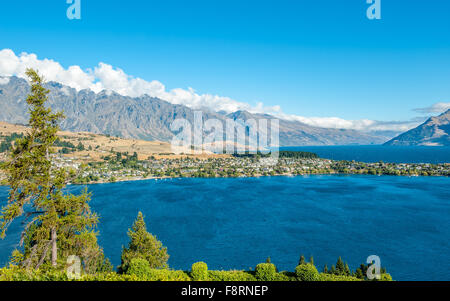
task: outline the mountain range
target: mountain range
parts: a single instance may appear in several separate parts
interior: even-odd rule
[[[426,122],[421,125],[402,134],[385,143],[385,145],[398,146],[450,146],[450,109],[438,116],[429,118]]]
[[[147,140],[170,141],[175,134],[169,129],[173,121],[178,118],[183,118],[190,121],[194,121],[194,110],[186,106],[173,104],[163,100],[145,95],[141,97],[128,97],[109,91],[104,91],[97,93],[87,89],[78,91],[72,88],[56,82],[49,82],[45,85],[51,92],[49,96],[49,105],[54,110],[63,110],[66,117],[61,126],[62,130],[77,132],[83,131],[101,134],[107,134],[120,137]],[[296,121],[279,119],[280,146],[325,145],[358,145],[381,144],[391,138],[386,136],[345,129],[334,129],[315,127]],[[28,82],[24,79],[13,76],[0,83],[0,121],[19,124],[26,124],[28,120],[27,105],[25,99],[30,90]],[[246,111],[238,111],[233,113],[215,112],[208,109],[201,109],[204,120],[214,118],[224,122],[228,118],[235,120],[262,119],[273,119],[276,117],[266,114],[253,114]]]

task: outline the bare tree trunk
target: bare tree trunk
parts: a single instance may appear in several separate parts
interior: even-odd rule
[[[57,237],[56,228],[52,228],[51,232],[52,246],[52,266],[55,267],[57,266]]]

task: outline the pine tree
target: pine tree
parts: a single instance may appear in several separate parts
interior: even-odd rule
[[[363,264],[360,265],[360,268],[364,276],[365,277],[367,273],[367,271],[369,266],[363,263]]]
[[[269,256],[266,260],[266,263],[271,263],[271,259]]]
[[[351,272],[347,263],[345,263],[344,273],[346,276],[350,276],[351,274]]]
[[[133,258],[139,258],[147,260],[149,263],[151,268],[167,268],[167,263],[169,256],[167,250],[157,238],[147,231],[147,230],[143,215],[140,211],[131,229],[129,229],[128,234],[130,240],[128,248],[123,249],[121,259],[121,265],[119,268],[119,273],[125,273],[127,270]]]
[[[310,258],[310,261],[309,261],[313,266],[314,264],[314,259],[312,255]]]
[[[360,279],[364,279],[365,278],[363,273],[361,269],[362,268],[358,268],[355,273],[355,277]]]
[[[337,273],[334,265],[332,265],[329,273],[335,275],[337,275]]]
[[[42,79],[35,70],[28,69],[26,73],[31,82],[31,94],[27,97],[26,101],[29,106],[29,125],[30,129],[23,138],[16,140],[5,166],[7,181],[10,187],[9,202],[2,210],[0,216],[0,234],[3,239],[10,224],[17,218],[25,215],[25,225],[19,245],[23,246],[23,254],[18,249],[14,252],[17,258],[22,259],[18,263],[27,268],[33,267],[38,268],[44,264],[51,263],[52,267],[57,267],[59,258],[60,263],[65,264],[64,260],[70,255],[76,255],[82,257],[86,266],[103,256],[102,250],[97,245],[96,234],[93,230],[98,220],[97,216],[90,211],[89,202],[90,196],[86,190],[80,195],[64,194],[63,190],[68,182],[68,171],[63,168],[57,168],[53,165],[52,156],[55,152],[52,147],[57,139],[58,123],[63,117],[62,113],[52,113],[51,109],[45,106],[49,90],[44,88]]]
[[[324,275],[325,274],[328,274],[328,267],[326,263],[323,270]]]
[[[79,143],[77,146],[77,150],[80,151],[84,151],[85,149],[84,145],[80,142]]]
[[[305,260],[305,259],[304,255],[301,255],[299,261],[298,265],[302,265],[306,263]]]
[[[345,275],[345,265],[341,257],[339,257],[336,264],[336,271],[338,275]]]

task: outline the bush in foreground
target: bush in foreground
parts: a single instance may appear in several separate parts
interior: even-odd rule
[[[195,281],[207,281],[208,279],[208,268],[206,263],[202,262],[197,262],[192,265],[191,272],[191,278]]]
[[[134,258],[131,261],[126,274],[122,274],[114,272],[103,272],[95,274],[88,274],[84,273],[79,279],[69,279],[65,271],[50,268],[34,270],[26,270],[14,265],[0,269],[0,281],[69,281],[73,280],[82,281],[364,281],[353,276],[337,275],[318,272],[314,265],[308,263],[297,266],[295,272],[277,272],[275,265],[268,263],[258,264],[255,271],[242,271],[238,270],[226,271],[220,271],[208,270],[206,263],[200,262],[193,264],[191,271],[187,272],[179,270],[161,269],[157,269],[151,268],[150,264],[144,259],[140,258]],[[392,281],[390,274],[382,274],[380,281]]]
[[[299,281],[319,281],[319,273],[315,266],[313,264],[309,263],[303,263],[305,264],[298,265],[295,270],[296,277],[297,277]]]
[[[276,281],[277,279],[277,273],[275,265],[271,263],[261,263],[256,266],[256,278],[261,281]]]

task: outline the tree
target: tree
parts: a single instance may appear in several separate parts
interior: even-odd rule
[[[301,255],[299,261],[298,265],[301,265],[306,263],[305,260],[305,259],[304,255]]]
[[[11,150],[8,161],[5,165],[5,170],[10,191],[8,203],[1,211],[0,218],[0,234],[3,239],[10,224],[18,217],[24,216],[26,224],[23,230],[20,244],[23,248],[23,253],[15,250],[15,258],[20,258],[20,264],[27,268],[33,267],[38,269],[41,265],[51,262],[52,267],[57,267],[59,257],[62,262],[68,255],[78,255],[84,259],[85,266],[99,263],[95,260],[103,257],[103,253],[97,244],[96,234],[93,230],[98,220],[97,215],[91,212],[89,205],[90,196],[86,189],[81,195],[64,194],[63,190],[68,181],[68,171],[63,168],[56,168],[52,162],[52,156],[55,152],[52,147],[57,139],[58,123],[63,117],[62,112],[54,113],[45,105],[49,91],[43,87],[43,81],[36,71],[28,69],[26,73],[31,82],[31,93],[26,100],[29,107],[29,123],[30,129],[23,138],[17,139]]]
[[[84,145],[80,142],[79,143],[77,146],[77,150],[80,151],[84,151],[85,149]]]
[[[131,229],[129,229],[128,234],[130,240],[128,248],[123,249],[121,259],[121,265],[119,268],[119,273],[126,273],[127,270],[133,258],[141,258],[147,260],[149,263],[151,268],[168,268],[167,263],[169,256],[167,250],[157,238],[147,231],[147,230],[143,215],[140,211]]]
[[[310,263],[304,263],[306,264],[298,265],[295,270],[295,273],[297,277],[300,281],[318,281],[319,279],[319,273],[314,265]]]
[[[314,264],[314,259],[312,255],[310,258],[310,262],[313,266]]]
[[[365,277],[363,273],[361,268],[357,268],[356,272],[355,273],[355,277],[359,279],[364,279]]]
[[[324,275],[325,274],[328,274],[328,267],[326,263],[323,270]]]
[[[345,275],[345,265],[341,257],[339,257],[336,264],[336,271],[337,275]]]
[[[336,274],[336,270],[334,265],[332,265],[329,272],[331,274]]]
[[[347,263],[345,263],[344,273],[346,276],[350,276],[351,274],[350,268],[349,267]]]

